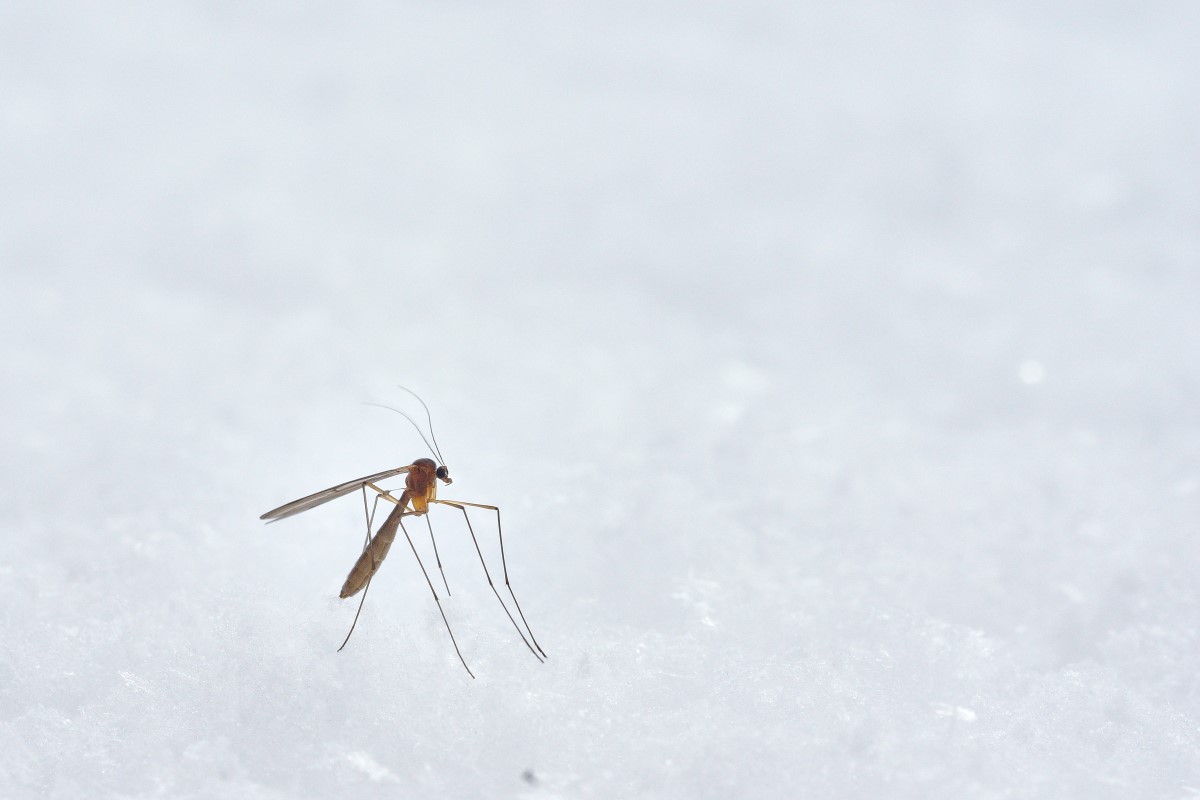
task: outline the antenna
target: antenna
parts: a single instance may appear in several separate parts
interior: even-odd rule
[[[415,397],[423,407],[426,413],[430,435],[433,440],[434,449],[438,458],[440,463],[444,465],[445,461],[441,454],[432,425],[431,413],[427,405],[423,399],[413,391],[403,386],[396,386]]]
[[[392,411],[402,416],[410,422],[417,431],[420,436],[433,455],[444,465],[444,461],[441,456],[434,448],[414,420],[406,413],[391,406],[369,402],[365,402],[364,405],[377,407]]]

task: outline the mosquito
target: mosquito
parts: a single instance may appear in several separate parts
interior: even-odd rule
[[[436,460],[420,457],[410,464],[348,481],[285,504],[262,515],[260,519],[272,522],[290,517],[356,491],[362,492],[366,532],[363,550],[341,588],[340,597],[344,599],[363,592],[351,627],[338,651],[345,647],[356,625],[371,582],[385,559],[396,537],[397,530],[402,531],[430,589],[458,657],[470,676],[475,678],[460,650],[433,582],[403,522],[404,517],[423,516],[427,524],[437,565],[448,597],[450,592],[437,548],[428,512],[432,503],[455,508],[462,513],[489,586],[524,644],[539,662],[544,661],[546,654],[534,637],[510,583],[505,556],[500,510],[497,506],[465,501],[438,499],[438,482],[450,485],[452,481],[434,434],[429,408],[419,396],[404,387],[398,387],[417,398],[425,410],[430,435],[427,439],[420,427],[407,413],[391,407],[368,403],[401,414],[412,424]],[[495,511],[504,583],[522,624],[517,622],[495,585],[467,512],[467,507]],[[373,537],[371,532],[376,509],[381,499],[394,504],[393,508]],[[399,497],[380,487],[378,483],[401,474],[405,475],[405,487]],[[374,502],[368,511],[368,488],[375,493]]]

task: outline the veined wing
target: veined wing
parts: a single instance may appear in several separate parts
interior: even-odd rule
[[[262,515],[260,519],[271,521],[283,519],[310,509],[357,490],[366,484],[386,479],[407,472],[411,469],[411,465],[407,465],[349,481],[285,504]]]

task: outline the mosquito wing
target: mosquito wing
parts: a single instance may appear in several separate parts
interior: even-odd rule
[[[310,509],[357,490],[366,484],[386,479],[407,472],[411,469],[411,465],[407,465],[349,481],[285,504],[262,515],[260,519],[271,521],[283,519]]]

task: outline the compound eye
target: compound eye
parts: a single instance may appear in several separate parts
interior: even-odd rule
[[[447,480],[449,476],[448,469],[444,466],[440,466],[435,470],[436,477],[442,480]]]

